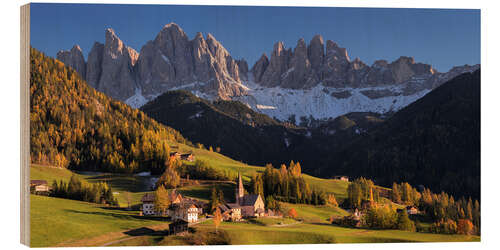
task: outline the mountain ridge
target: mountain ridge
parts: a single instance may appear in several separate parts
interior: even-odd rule
[[[81,49],[76,45],[69,51],[61,51],[57,53],[57,59],[76,69],[89,84],[98,90],[114,98],[125,102],[136,109],[166,91],[181,89],[187,90],[200,97],[211,100],[236,100],[247,104],[254,110],[285,121],[292,115],[299,117],[312,115],[316,119],[326,119],[352,112],[375,112],[382,113],[396,111],[418,99],[436,87],[459,74],[476,70],[480,65],[467,65],[456,67],[445,73],[436,72],[430,65],[416,62],[412,57],[403,56],[392,62],[377,60],[371,66],[367,65],[358,58],[351,60],[347,50],[331,40],[324,41],[322,35],[315,35],[308,44],[301,37],[294,48],[286,48],[283,42],[275,43],[269,58],[265,53],[250,69],[245,59],[234,59],[223,45],[209,32],[205,37],[199,32],[190,40],[181,27],[174,23],[169,23],[163,27],[153,40],[148,41],[138,52],[126,45],[111,28],[105,30],[105,44],[95,42],[85,63]]]

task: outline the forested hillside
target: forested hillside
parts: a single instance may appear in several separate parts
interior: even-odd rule
[[[220,147],[220,152],[230,157],[250,164],[263,165],[267,163],[280,164],[291,160],[294,145],[300,145],[304,139],[305,129],[290,129],[265,115],[257,113],[241,103],[232,101],[217,101],[213,103],[197,97],[186,91],[170,91],[161,95],[141,108],[145,113],[157,121],[179,130],[185,137],[194,142],[201,143],[207,148],[212,146],[214,151]]]
[[[176,141],[182,143],[189,143],[178,131],[157,123],[142,112],[110,98],[87,85],[72,68],[67,67],[61,62],[46,56],[32,47],[31,51],[30,100],[30,124],[31,162],[46,165],[52,165],[74,169],[114,172],[135,172],[149,170],[159,173],[163,171],[164,163],[169,151],[167,140]]]
[[[480,189],[480,70],[473,73],[465,73],[444,84],[419,100],[398,112],[385,122],[372,131],[354,141],[335,154],[329,157],[330,166],[322,168],[322,175],[346,174],[353,176],[365,176],[374,179],[377,184],[387,186],[394,182],[409,182],[414,185],[423,185],[430,188],[436,192],[443,190],[457,196],[472,196],[479,199]]]

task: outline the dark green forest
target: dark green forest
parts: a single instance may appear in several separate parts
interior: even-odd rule
[[[285,137],[293,145],[303,145],[306,139],[302,134],[306,130],[296,128],[290,129],[269,117],[252,110],[240,102],[230,101],[218,101],[212,102],[199,98],[187,91],[170,91],[161,95],[141,108],[146,114],[161,123],[166,124],[178,130],[191,141],[203,144],[207,147],[220,148],[220,153],[249,164],[262,165],[269,163],[277,164],[289,161],[293,155],[294,149],[286,146]]]
[[[162,173],[165,167],[164,163],[170,149],[166,140],[189,143],[178,131],[160,124],[150,118],[141,111],[130,107],[103,94],[90,87],[76,72],[59,61],[49,57],[31,47],[30,104],[30,124],[31,162],[46,165],[52,165],[65,168],[100,171],[131,173],[141,171],[150,170],[156,173]]]
[[[321,165],[321,176],[340,174],[352,176],[365,176],[375,180],[377,185],[390,186],[392,182],[408,182],[415,186],[422,185],[429,188],[435,192],[445,191],[456,196],[470,196],[479,199],[480,188],[480,70],[473,73],[465,73],[438,87],[422,98],[396,113],[381,125],[350,143],[324,160],[329,164]]]

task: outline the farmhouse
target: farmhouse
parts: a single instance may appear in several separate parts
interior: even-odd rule
[[[241,211],[242,217],[256,217],[265,216],[265,207],[264,202],[260,194],[250,194],[244,195],[245,191],[243,186],[241,174],[238,172],[238,184],[236,190],[235,188],[235,193],[236,197],[235,198],[236,202],[235,203],[241,207]]]
[[[169,233],[170,235],[174,235],[182,233],[188,231],[188,222],[183,220],[177,220],[169,224]]]
[[[154,202],[155,198],[154,193],[146,193],[141,199],[142,205],[142,209],[143,215],[148,216],[156,215],[156,213],[154,207]]]
[[[183,199],[182,195],[178,193],[177,192],[175,189],[170,193],[169,197],[172,204],[176,204],[180,203]]]
[[[344,181],[348,182],[349,180],[350,179],[346,176],[334,176],[333,179],[338,180]]]
[[[48,193],[49,191],[49,187],[46,180],[31,180],[30,183],[30,192],[33,193]]]
[[[194,160],[194,155],[190,153],[185,153],[187,154],[182,154],[180,155],[180,159],[183,160],[191,162],[195,161]]]
[[[408,215],[414,215],[419,213],[418,209],[416,208],[418,207],[412,206],[407,206],[406,209]]]
[[[169,209],[169,213],[172,219],[172,221],[181,220],[187,221],[189,223],[197,222],[200,214],[202,213],[202,209],[201,202],[195,201],[197,200],[185,198],[181,202],[177,203],[171,205]]]
[[[223,220],[226,221],[240,221],[242,218],[241,210],[241,206],[235,203],[228,203],[226,204],[222,204],[218,206],[221,211]]]

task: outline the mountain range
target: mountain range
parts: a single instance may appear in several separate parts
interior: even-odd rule
[[[326,119],[353,112],[372,112],[383,113],[396,111],[415,101],[446,81],[460,74],[478,69],[480,65],[467,65],[455,67],[444,73],[438,72],[428,64],[418,63],[411,57],[403,56],[393,62],[382,60],[375,61],[371,66],[364,63],[358,58],[351,60],[346,49],[328,39],[325,44],[321,35],[315,35],[308,45],[303,39],[299,39],[294,49],[285,47],[283,42],[276,42],[269,57],[264,53],[250,69],[245,59],[233,59],[228,50],[211,34],[197,33],[191,41],[186,33],[174,22],[164,26],[154,39],[146,43],[141,49],[139,53],[124,43],[111,28],[105,30],[105,44],[95,42],[85,62],[82,50],[76,44],[71,50],[57,52],[57,59],[74,68],[91,86],[113,98],[123,101],[135,108],[140,107],[166,91],[183,89],[207,100],[237,100],[247,105],[252,109],[283,121],[291,117],[311,117],[317,119]]]

